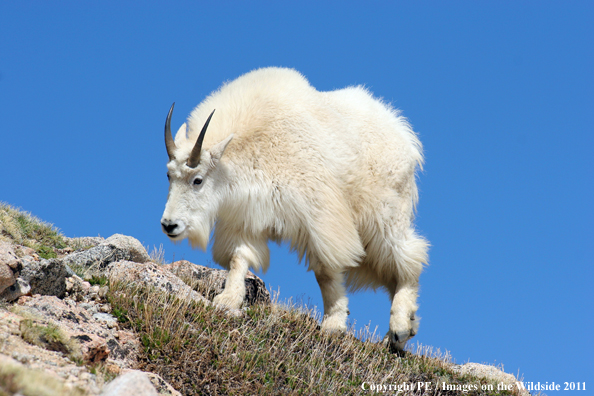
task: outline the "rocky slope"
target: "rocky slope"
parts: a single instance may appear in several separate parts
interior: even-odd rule
[[[0,307],[0,378],[10,377],[12,382],[4,385],[0,382],[0,395],[11,390],[27,395],[125,395],[180,394],[156,374],[135,371],[139,341],[133,332],[121,328],[106,298],[108,286],[94,283],[106,278],[132,285],[141,283],[172,294],[209,304],[208,300],[179,278],[184,278],[198,290],[221,291],[225,280],[225,271],[198,266],[186,261],[163,265],[152,262],[143,246],[133,237],[115,235],[109,238],[86,238],[66,239],[68,245],[57,258],[43,259],[32,248],[0,240],[0,297],[4,302]],[[250,304],[271,299],[263,282],[250,273],[246,279],[246,303]],[[116,378],[112,385],[106,386],[107,382]],[[75,274],[82,274],[87,280]]]
[[[224,288],[226,271],[203,267],[184,261],[163,265],[152,260],[140,242],[131,237],[117,234],[105,239],[97,237],[67,238],[55,234],[53,228],[26,214],[26,220],[12,221],[19,213],[3,205],[0,209],[0,306],[0,395],[42,396],[47,395],[178,395],[182,394],[156,373],[139,371],[137,367],[151,367],[139,357],[146,349],[146,340],[141,337],[121,311],[109,302],[129,298],[121,295],[135,288],[150,289],[153,294],[162,293],[182,300],[210,306],[212,298]],[[501,383],[514,384],[517,378],[491,367],[471,363],[461,366],[439,362],[432,370],[440,370],[470,381],[482,378]],[[262,280],[250,273],[246,278],[245,307],[270,303],[270,296]],[[239,318],[248,316],[247,321],[253,319],[256,311],[216,309],[211,314]],[[240,331],[232,330],[226,335],[231,338],[240,336]],[[116,300],[109,286],[118,284]],[[515,390],[506,394],[522,394]],[[409,394],[427,394],[419,391]],[[37,222],[44,227],[37,229]]]

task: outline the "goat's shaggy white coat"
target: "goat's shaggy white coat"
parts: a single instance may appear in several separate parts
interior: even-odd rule
[[[345,331],[348,312],[345,284],[350,290],[385,288],[392,298],[389,339],[394,347],[402,349],[406,341],[416,333],[419,324],[414,314],[417,310],[418,278],[427,259],[428,242],[415,233],[412,222],[418,195],[414,173],[423,161],[421,144],[405,118],[390,106],[375,98],[364,88],[359,86],[328,92],[318,92],[297,71],[281,68],[266,68],[250,72],[223,86],[204,100],[192,113],[175,137],[176,150],[168,168],[171,184],[163,220],[175,224],[175,230],[167,234],[174,240],[188,239],[192,245],[205,250],[214,224],[213,260],[229,270],[225,289],[214,302],[238,309],[245,295],[244,278],[249,268],[266,271],[269,265],[268,240],[288,241],[315,273],[324,301],[323,329]],[[187,167],[186,161],[207,118],[214,108],[215,112],[204,139],[199,164],[196,168]],[[201,184],[193,184],[197,178],[202,180]]]

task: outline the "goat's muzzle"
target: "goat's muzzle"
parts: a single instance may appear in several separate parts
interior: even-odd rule
[[[180,235],[183,231],[185,227],[183,225],[173,221],[165,219],[162,219],[161,222],[162,228],[165,233],[171,238],[174,238]]]

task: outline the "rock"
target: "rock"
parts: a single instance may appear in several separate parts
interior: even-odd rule
[[[22,260],[15,254],[14,245],[8,242],[0,241],[0,297],[6,289],[15,284],[16,280],[15,273],[18,273],[22,267]]]
[[[35,294],[52,295],[62,298],[68,290],[69,294],[75,286],[71,282],[67,282],[66,278],[72,277],[74,273],[71,268],[81,268],[88,270],[95,268],[99,270],[104,268],[110,263],[117,260],[148,261],[149,257],[144,248],[139,241],[131,237],[116,234],[106,240],[102,240],[100,244],[88,250],[71,254],[61,259],[53,259],[37,261],[21,260],[24,265],[20,275],[22,280],[16,288],[3,292],[4,290],[15,284],[15,279],[11,279],[4,267],[0,266],[0,296],[10,301],[14,300],[28,292]],[[11,248],[2,244],[5,260],[18,266],[18,259]],[[25,283],[30,284],[30,290],[26,287]]]
[[[97,274],[107,267],[110,263],[123,260],[142,263],[151,260],[146,250],[139,241],[132,237],[116,234],[87,250],[71,254],[63,258],[64,263],[72,268],[80,269],[93,274]]]
[[[53,295],[61,298],[64,297],[66,290],[66,278],[73,276],[74,274],[70,268],[60,259],[43,259],[38,262],[27,262],[21,273],[20,277],[31,286],[31,294]]]
[[[15,245],[4,241],[0,241],[0,264],[3,264],[11,268],[12,272],[18,272],[22,267],[21,259],[17,255],[15,251]]]
[[[0,353],[0,373],[8,369],[14,373],[17,381],[13,383],[14,387],[10,395],[74,395],[79,396],[83,395],[94,396],[98,395],[104,379],[89,373],[90,368],[73,361],[63,353],[50,350],[29,343],[24,340],[19,329],[23,320],[30,317],[28,310],[22,314],[20,306],[16,305],[9,311],[0,309],[0,332],[2,336],[2,349]],[[12,357],[13,363],[20,362],[16,368],[8,356]],[[36,321],[44,320],[40,317]],[[18,314],[11,311],[20,312]]]
[[[73,277],[69,277],[65,279],[66,287],[66,291],[70,293],[79,293],[83,291],[83,287],[84,282],[81,278],[76,275],[71,276]]]
[[[160,396],[181,396],[181,393],[173,388],[173,387],[160,376],[157,374],[149,372],[145,372],[154,386],[158,392]]]
[[[463,374],[468,374],[474,376],[487,378],[510,385],[514,385],[514,389],[518,380],[514,375],[506,373],[503,370],[491,365],[485,365],[471,362],[463,365],[454,365],[453,370]],[[518,389],[519,394],[529,396],[529,391]]]
[[[195,290],[211,299],[223,291],[226,281],[228,271],[210,268],[194,264],[185,260],[181,260],[162,267],[167,269],[190,285]],[[245,279],[246,293],[244,300],[245,305],[252,305],[258,303],[270,303],[270,295],[263,281],[251,272],[248,272]]]
[[[27,258],[34,261],[39,261],[39,257],[35,250],[32,248],[26,246],[18,245],[14,245],[14,250],[17,256],[18,257],[23,258]]]
[[[136,239],[132,237],[119,234],[115,234],[108,238],[104,243],[117,249],[127,252],[127,256],[123,259],[135,262],[142,263],[146,262],[150,260],[150,258],[146,250],[142,244]]]
[[[98,296],[101,298],[105,298],[109,290],[109,288],[108,286],[104,286],[100,288],[98,292]]]
[[[17,358],[15,359],[0,353],[0,373],[3,379],[9,379],[8,383],[0,384],[0,391],[2,394],[19,395],[53,395],[72,396],[84,394],[96,394],[93,390],[93,384],[85,388],[78,386],[80,384],[69,382],[58,376],[53,376],[49,373],[41,370],[28,367],[29,357],[22,354],[14,354]]]
[[[0,295],[0,300],[4,300],[10,302],[17,300],[20,297],[29,294],[31,290],[31,288],[28,282],[19,277],[15,281],[15,283],[4,290]]]
[[[64,237],[64,239],[68,245],[74,249],[81,249],[98,246],[106,240],[102,237],[76,237],[72,238],[68,237]]]
[[[86,343],[84,352],[82,355],[83,361],[87,363],[96,363],[105,362],[110,355],[110,350],[107,344],[104,340],[92,339]],[[78,340],[86,341],[85,336],[78,336]]]
[[[109,313],[102,312],[98,312],[93,314],[93,318],[98,321],[107,324],[109,328],[109,325],[113,326],[112,327],[116,325],[117,324],[117,320],[114,316]]]
[[[10,266],[9,265],[2,262],[0,262],[0,296],[4,290],[9,287],[13,285],[16,281],[12,270]]]
[[[107,321],[116,322],[115,318],[109,314],[95,312],[97,304],[62,300],[54,296],[34,296],[23,300],[19,300],[22,304],[20,309],[24,310],[31,317],[42,317],[45,321],[57,324],[63,332],[78,342],[83,361],[89,363],[103,362],[107,360],[121,368],[129,368],[133,366],[136,360],[138,343],[133,333],[121,330],[117,330],[117,326],[109,327]]]
[[[130,370],[117,378],[105,386],[99,396],[159,396],[157,391],[151,382],[146,373],[136,370]]]
[[[109,278],[112,285],[116,282],[124,282],[131,286],[135,285],[140,286],[155,287],[156,289],[167,293],[176,295],[181,298],[189,298],[195,301],[209,304],[210,302],[201,295],[195,291],[180,279],[162,266],[150,262],[144,263],[137,263],[129,261],[118,261],[110,264],[106,269],[105,273]]]

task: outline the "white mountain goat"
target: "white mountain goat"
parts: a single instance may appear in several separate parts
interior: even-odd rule
[[[417,308],[418,278],[427,259],[428,242],[415,233],[412,222],[418,196],[414,171],[423,164],[421,143],[406,120],[393,108],[372,96],[365,88],[359,86],[328,92],[319,92],[297,71],[281,68],[265,68],[250,72],[224,85],[194,109],[173,140],[170,127],[173,105],[168,114],[165,129],[165,140],[169,161],[167,165],[170,184],[167,204],[161,221],[164,232],[175,242],[187,238],[193,247],[206,248],[214,226],[213,259],[229,271],[224,291],[214,299],[214,303],[239,309],[245,294],[244,279],[249,268],[266,271],[269,265],[268,241],[289,241],[315,274],[324,302],[323,330],[345,331],[348,314],[346,288],[352,290],[385,288],[392,300],[388,337],[391,347],[399,351],[418,330]]]

